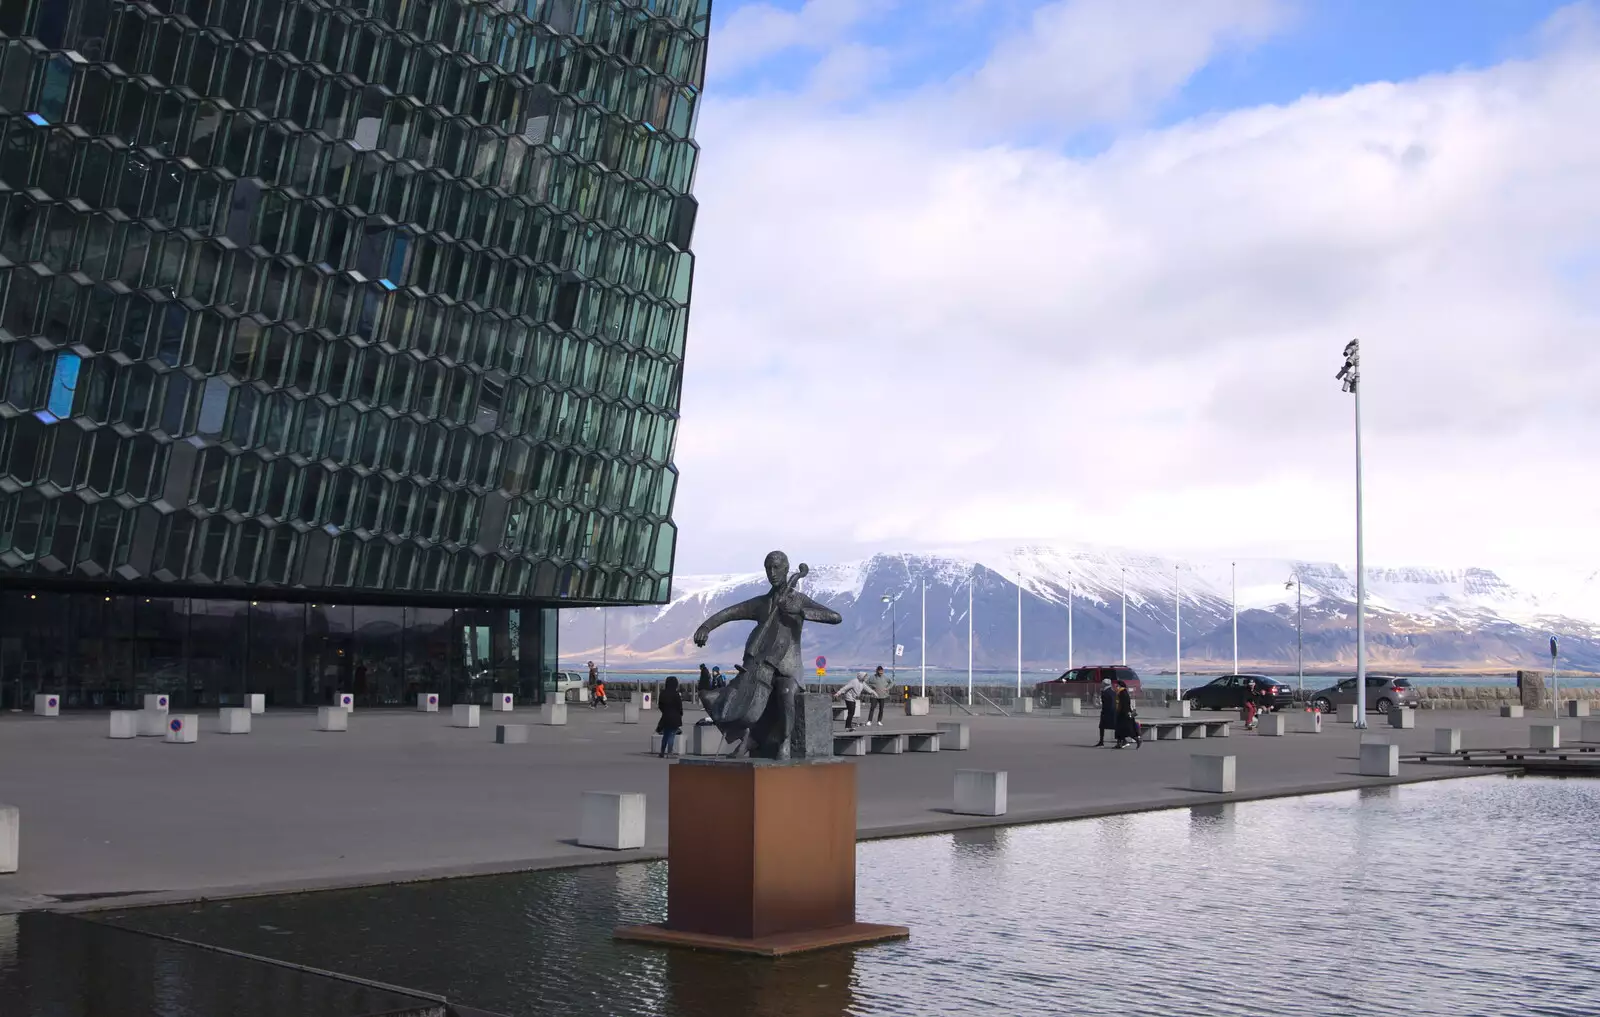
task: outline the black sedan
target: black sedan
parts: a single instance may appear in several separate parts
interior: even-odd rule
[[[1256,691],[1258,703],[1264,701],[1274,709],[1288,708],[1294,702],[1291,687],[1267,675],[1224,675],[1208,683],[1185,692],[1183,698],[1191,702],[1195,709],[1212,710],[1230,710],[1242,708],[1248,691],[1253,685]]]

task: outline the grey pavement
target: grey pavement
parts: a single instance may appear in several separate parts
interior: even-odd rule
[[[665,849],[667,766],[645,750],[656,717],[628,726],[616,705],[603,712],[573,706],[567,727],[540,727],[535,710],[483,715],[480,729],[453,729],[448,712],[355,711],[345,733],[317,732],[314,711],[276,711],[257,717],[251,735],[216,734],[215,711],[203,714],[199,743],[179,746],[154,738],[111,740],[105,713],[44,718],[0,714],[0,802],[22,809],[21,871],[0,877],[0,911],[73,902],[82,907],[347,885],[658,857]],[[1094,718],[959,716],[893,717],[885,731],[957,718],[972,724],[972,750],[858,758],[858,835],[868,838],[1345,789],[1394,782],[1357,776],[1358,733],[1329,720],[1321,733],[1269,738],[1235,729],[1228,740],[1146,742],[1142,749],[1094,748]],[[615,853],[575,845],[583,790],[643,791],[648,797],[646,850]],[[1415,731],[1373,726],[1408,750],[1433,748],[1435,726],[1461,727],[1466,747],[1526,746],[1531,718],[1514,720],[1478,711],[1422,711]],[[950,811],[954,773],[959,767],[1009,771],[1009,814],[999,819],[954,816]],[[1225,797],[1188,792],[1189,755],[1221,751],[1238,756],[1237,794]],[[529,744],[495,745],[495,722],[530,723]],[[1400,782],[1467,775],[1459,769],[1402,764]],[[1563,739],[1577,739],[1579,721],[1563,721]]]

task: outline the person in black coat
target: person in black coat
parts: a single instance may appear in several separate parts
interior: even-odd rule
[[[683,701],[679,689],[679,682],[676,676],[671,676],[666,679],[658,701],[660,717],[655,730],[661,737],[659,756],[664,758],[671,753],[677,737],[681,731],[683,715]]]
[[[1116,715],[1115,720],[1116,748],[1123,748],[1128,740],[1133,740],[1137,746],[1142,746],[1138,725],[1134,715],[1131,695],[1125,683],[1118,682],[1116,688]]]
[[[1117,713],[1116,694],[1110,679],[1104,679],[1100,691],[1100,706],[1099,739],[1096,743],[1097,747],[1104,746],[1107,731],[1115,732],[1117,725]]]

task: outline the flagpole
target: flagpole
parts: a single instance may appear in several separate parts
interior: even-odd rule
[[[922,584],[921,615],[921,688],[920,696],[926,698],[926,679],[927,665],[926,642],[926,580],[924,579]]]
[[[1175,566],[1175,666],[1176,686],[1178,698],[1182,699],[1181,670],[1181,566]]]
[[[969,577],[968,636],[968,673],[967,692],[968,696],[967,705],[971,706],[973,702],[973,577]]]
[[[1073,596],[1074,592],[1072,575],[1069,571],[1068,608],[1068,671],[1072,670],[1074,657],[1073,634]]]
[[[1017,695],[1019,699],[1022,691],[1022,588],[1020,578],[1017,585]]]
[[[1121,605],[1122,620],[1121,625],[1121,640],[1122,644],[1121,661],[1123,665],[1127,665],[1127,601],[1126,570],[1124,567],[1121,571],[1122,588]]]
[[[1232,626],[1233,648],[1233,674],[1239,674],[1238,630],[1237,589],[1236,561],[1231,566],[1232,594]]]

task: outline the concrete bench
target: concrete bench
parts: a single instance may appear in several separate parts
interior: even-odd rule
[[[1007,812],[1008,771],[988,771],[965,769],[957,769],[954,782],[954,812],[959,815],[1002,816]]]
[[[868,734],[869,749],[872,753],[881,754],[901,754],[906,751],[907,739],[905,735],[897,732],[879,732]]]
[[[20,822],[20,810],[15,806],[0,804],[0,874],[13,873],[17,872],[19,867]]]
[[[865,732],[837,732],[833,732],[833,754],[837,756],[866,756],[868,744]]]
[[[36,716],[45,717],[59,717],[60,697],[58,693],[42,693],[35,695],[33,711]]]
[[[1190,785],[1191,790],[1212,793],[1234,793],[1236,783],[1236,757],[1232,755],[1196,754],[1191,756]]]
[[[317,730],[325,732],[342,732],[348,730],[350,712],[340,707],[322,706],[318,708],[317,723]]]
[[[252,715],[249,707],[225,707],[218,710],[218,732],[224,734],[251,734],[252,722]]]
[[[1600,720],[1584,720],[1580,726],[1580,741],[1585,743],[1600,742]]]
[[[942,751],[964,751],[970,749],[970,725],[965,722],[953,722],[941,722],[936,725],[940,740],[940,746]]]
[[[527,724],[502,724],[495,727],[495,744],[526,744],[529,740],[529,729]]]
[[[1156,741],[1230,737],[1232,721],[1215,719],[1189,718],[1146,721],[1141,721],[1144,735]]]
[[[457,704],[452,706],[451,726],[459,728],[478,728],[480,724],[480,707],[475,704]]]
[[[1530,748],[1537,749],[1560,749],[1560,729],[1558,724],[1536,724],[1530,726]]]
[[[942,735],[937,731],[909,731],[903,733],[907,739],[908,752],[939,752],[942,747],[941,743]]]
[[[586,791],[582,793],[582,807],[578,840],[580,846],[617,850],[642,848],[645,840],[645,794],[636,792],[608,792]]]
[[[198,715],[177,715],[169,715],[164,742],[170,744],[178,744],[197,743],[199,728]]]
[[[417,693],[417,708],[419,712],[433,713],[438,712],[439,706],[439,697],[437,693]]]
[[[134,738],[138,735],[139,711],[119,710],[110,713],[109,737],[115,739],[129,739]]]

